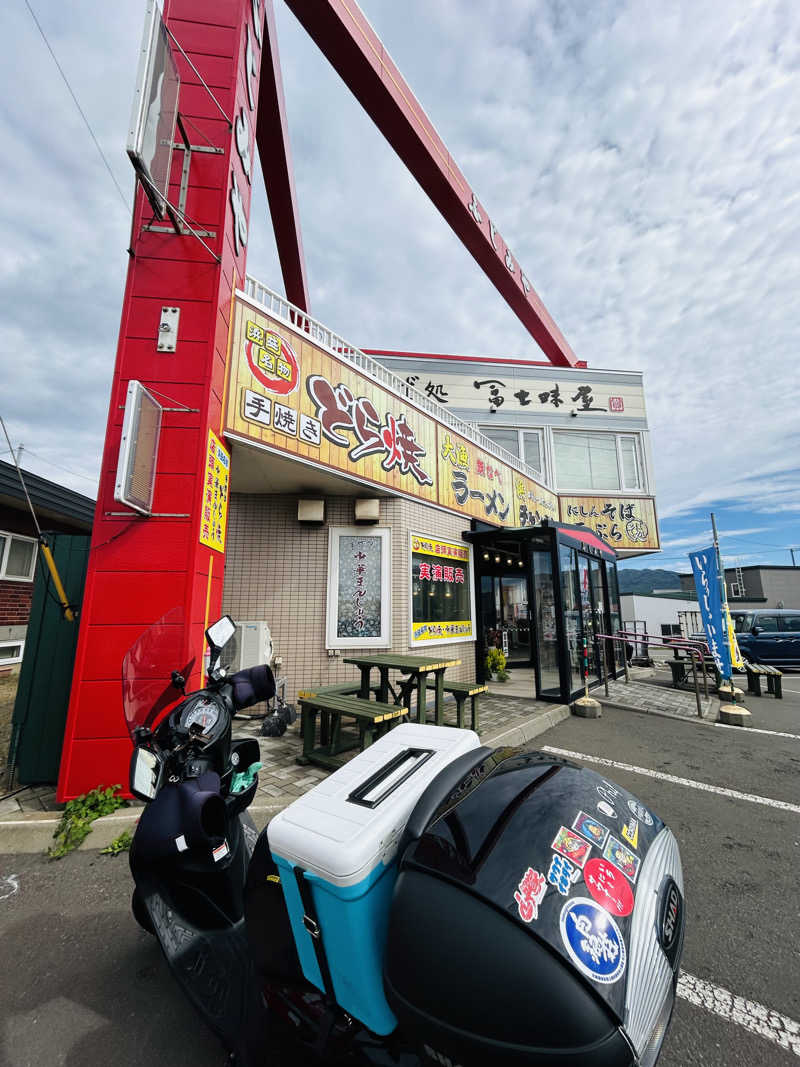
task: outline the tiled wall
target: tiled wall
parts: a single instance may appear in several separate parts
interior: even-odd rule
[[[328,526],[353,526],[354,506],[353,498],[331,497],[325,500],[325,525],[313,528],[297,523],[297,497],[232,494],[229,504],[223,609],[236,620],[266,620],[270,626],[275,654],[283,659],[282,673],[288,677],[287,699],[294,701],[298,689],[316,684],[329,684],[358,679],[358,670],[341,662],[343,656],[379,651],[373,648],[338,650],[338,656],[329,659],[325,646]],[[459,541],[468,521],[409,500],[394,498],[380,500],[380,526],[392,528],[392,652],[421,654],[429,646],[409,648],[409,530]],[[448,669],[448,677],[469,681],[475,678],[474,642],[461,642],[450,645],[435,645],[430,649],[462,661],[460,666]]]

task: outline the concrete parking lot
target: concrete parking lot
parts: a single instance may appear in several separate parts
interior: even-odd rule
[[[800,1055],[800,911],[800,674],[786,676],[783,701],[749,699],[754,729],[746,730],[607,709],[599,720],[567,719],[535,739],[530,746],[565,752],[641,796],[674,829],[681,846],[686,886],[687,933],[679,998],[660,1067],[728,1067],[796,1064]],[[5,965],[0,974],[0,1063],[9,1067],[45,1064],[96,1067],[112,1062],[124,1067],[155,1062],[221,1067],[225,1057],[170,980],[155,943],[135,925],[128,911],[131,887],[126,857],[107,857],[88,850],[53,864],[40,855],[0,855],[0,927]]]

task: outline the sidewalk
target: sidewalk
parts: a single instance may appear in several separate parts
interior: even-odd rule
[[[257,792],[249,811],[259,829],[277,812],[324,779],[330,773],[321,768],[297,765],[296,758],[303,749],[298,720],[281,739],[259,737],[261,720],[236,720],[235,731],[236,737],[256,737],[260,744],[262,764]],[[480,738],[482,744],[489,746],[524,744],[570,715],[568,707],[519,697],[490,695],[483,698],[480,705]],[[28,788],[0,802],[0,853],[44,851],[50,843],[59,818],[53,786]],[[85,850],[103,848],[125,829],[132,829],[138,817],[139,802],[96,821],[90,834],[80,847]],[[445,707],[445,725],[455,726],[455,705],[449,702]]]
[[[591,689],[591,696],[605,706],[642,713],[673,717],[716,721],[718,717],[719,701],[714,687],[710,684],[707,698],[704,693],[702,677],[699,678],[700,705],[702,714],[698,716],[697,702],[693,686],[673,687],[670,673],[664,661],[656,662],[654,667],[629,667],[629,682],[622,676],[616,680],[609,680],[609,692],[607,697],[602,683]]]

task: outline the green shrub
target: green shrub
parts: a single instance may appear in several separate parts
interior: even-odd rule
[[[59,859],[78,847],[91,831],[91,823],[97,818],[112,813],[127,803],[118,793],[121,787],[118,785],[107,788],[99,787],[68,802],[65,807],[54,835],[55,844],[48,849],[48,858]]]
[[[124,851],[128,851],[132,842],[133,836],[131,830],[124,830],[105,848],[101,849],[101,854],[116,855]]]

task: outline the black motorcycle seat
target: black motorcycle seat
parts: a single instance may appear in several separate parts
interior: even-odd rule
[[[297,952],[292,928],[281,885],[279,871],[271,855],[266,828],[260,834],[252,855],[247,872],[244,906],[248,944],[257,973],[263,978],[289,985],[306,984]]]

